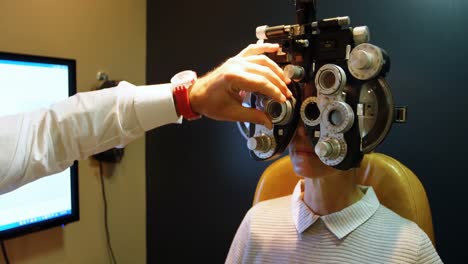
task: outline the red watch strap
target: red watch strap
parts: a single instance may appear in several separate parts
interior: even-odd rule
[[[176,106],[179,114],[183,116],[186,119],[191,120],[196,119],[201,117],[201,115],[196,113],[192,110],[189,98],[188,92],[188,88],[184,85],[181,85],[174,88],[173,93],[174,97],[176,101]]]

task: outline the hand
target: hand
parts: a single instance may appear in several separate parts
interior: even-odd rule
[[[189,96],[191,104],[192,110],[208,117],[216,120],[250,122],[263,125],[269,128],[273,128],[271,121],[263,111],[242,106],[243,99],[241,95],[242,92],[254,92],[266,95],[279,102],[283,102],[292,95],[286,85],[292,81],[285,77],[282,69],[274,62],[262,53],[267,53],[276,52],[279,48],[278,44],[264,43],[266,44],[252,44],[243,50],[236,56],[229,59],[223,64],[211,72],[198,79],[189,91]]]

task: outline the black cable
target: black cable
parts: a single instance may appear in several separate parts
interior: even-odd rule
[[[4,258],[6,264],[9,264],[10,263],[8,257],[6,250],[6,248],[3,240],[0,242],[2,251]]]
[[[108,214],[107,201],[105,187],[103,173],[102,163],[103,162],[99,161],[99,168],[101,184],[101,188],[104,206],[104,220],[107,243],[108,253],[110,255],[111,259],[111,263],[116,264],[118,264],[117,263],[111,243],[109,228],[108,221]]]

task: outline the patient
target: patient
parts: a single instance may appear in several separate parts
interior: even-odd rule
[[[262,202],[257,204],[249,210],[238,229],[225,263],[442,263],[429,238],[416,224],[398,215],[380,204],[372,187],[358,185],[354,169],[343,171],[337,170],[322,163],[316,155],[304,129],[304,125],[300,122],[295,136],[289,147],[290,156],[296,173],[304,177],[296,186],[292,195]]]

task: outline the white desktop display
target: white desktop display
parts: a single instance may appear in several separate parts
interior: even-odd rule
[[[79,220],[77,168],[76,162],[73,166],[62,172],[37,180],[18,189],[0,196],[0,240],[13,237],[35,231]],[[10,115],[35,110],[46,107],[53,103],[65,99],[76,92],[76,64],[75,60],[6,53],[0,52],[0,90],[2,95],[0,99],[0,116]]]

